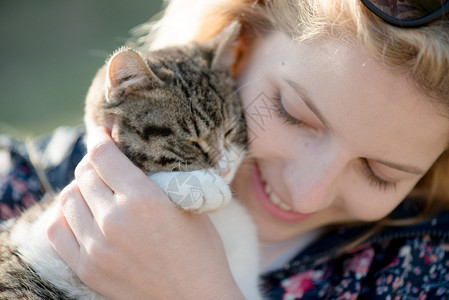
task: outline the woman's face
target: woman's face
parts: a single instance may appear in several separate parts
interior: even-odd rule
[[[428,98],[416,91],[403,74],[393,73],[372,58],[368,52],[356,46],[336,40],[324,40],[307,43],[295,43],[283,33],[276,32],[258,41],[243,71],[238,77],[239,92],[244,105],[250,142],[250,156],[240,168],[233,182],[236,195],[248,209],[258,227],[260,238],[264,241],[281,241],[300,234],[306,231],[336,222],[371,221],[384,217],[396,207],[444,150],[449,132],[449,120],[440,114]]]

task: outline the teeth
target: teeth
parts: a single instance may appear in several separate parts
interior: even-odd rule
[[[265,191],[266,193],[269,197],[270,201],[278,207],[285,211],[289,211],[290,212],[294,210],[289,206],[281,201],[279,197],[274,193],[272,191],[271,187],[267,184],[264,183]]]
[[[291,207],[283,203],[280,203],[279,206],[280,208],[286,211],[293,211]]]
[[[273,193],[272,193],[270,194],[269,195],[270,199],[274,204],[279,205],[281,204],[281,201],[277,195]]]
[[[264,183],[265,191],[269,196],[271,193],[271,187],[267,184]]]

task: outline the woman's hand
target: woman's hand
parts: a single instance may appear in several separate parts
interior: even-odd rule
[[[87,286],[112,299],[238,299],[242,297],[230,273],[220,238],[206,215],[193,215],[183,212],[174,206],[165,194],[140,170],[131,163],[116,146],[105,128],[99,127],[96,133],[98,142],[83,159],[77,167],[74,181],[63,190],[60,196],[61,211],[58,217],[52,221],[48,229],[48,237],[53,246],[62,258]]]

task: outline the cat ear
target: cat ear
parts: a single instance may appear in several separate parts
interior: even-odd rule
[[[152,88],[157,85],[162,84],[160,80],[151,70],[142,56],[137,51],[127,48],[121,48],[112,55],[108,62],[107,69],[107,92],[108,98],[114,97],[114,93],[123,94],[128,87],[145,88]]]
[[[213,59],[211,65],[212,70],[230,70],[233,63],[235,59],[233,49],[236,45],[238,43],[237,39],[240,33],[241,25],[239,21],[234,21],[223,29],[220,33],[213,37],[210,41],[215,49],[215,54]]]

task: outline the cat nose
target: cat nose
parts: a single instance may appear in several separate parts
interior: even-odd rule
[[[219,174],[221,177],[225,177],[230,174],[231,170],[232,169],[223,169],[225,170],[221,170],[220,169]]]

